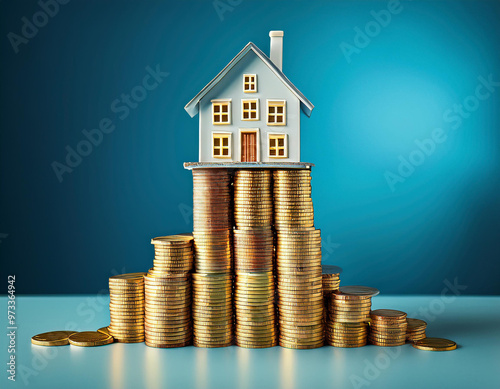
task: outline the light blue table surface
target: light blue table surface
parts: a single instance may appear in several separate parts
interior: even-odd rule
[[[63,297],[17,297],[16,382],[8,381],[5,365],[8,360],[8,336],[1,336],[1,350],[4,369],[0,381],[0,388],[23,387],[59,389],[94,388],[283,388],[419,388],[500,388],[500,297],[410,296],[380,296],[373,298],[373,309],[388,308],[404,310],[412,317],[419,317],[428,321],[427,336],[450,338],[459,344],[458,350],[447,352],[431,352],[418,350],[409,345],[393,348],[369,346],[352,349],[344,349],[327,346],[312,350],[291,350],[279,347],[257,350],[230,347],[218,349],[200,349],[193,347],[173,349],[154,349],[141,344],[119,344],[90,348],[82,348],[73,346],[51,347],[34,346],[30,342],[31,336],[42,332],[65,329],[94,330],[109,323],[108,295]],[[1,324],[7,334],[7,299],[2,297]]]

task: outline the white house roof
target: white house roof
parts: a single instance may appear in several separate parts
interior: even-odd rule
[[[295,94],[300,101],[302,111],[309,117],[314,107],[314,106],[290,81],[284,74],[283,72],[276,67],[269,57],[264,54],[256,45],[250,42],[221,70],[221,72],[209,82],[185,107],[185,109],[192,118],[199,112],[199,102],[223,77],[251,50],[266,64],[285,85],[289,88],[291,92]]]

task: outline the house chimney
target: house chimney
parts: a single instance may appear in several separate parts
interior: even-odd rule
[[[270,31],[269,35],[271,39],[270,40],[270,58],[273,63],[278,67],[278,69],[282,70],[282,63],[283,43],[283,39],[284,31]]]

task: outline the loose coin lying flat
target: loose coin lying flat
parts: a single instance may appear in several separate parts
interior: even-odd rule
[[[457,348],[457,344],[453,341],[447,339],[439,338],[426,338],[417,341],[411,345],[416,348],[421,350],[432,351],[445,351],[454,350]]]
[[[72,345],[84,347],[90,347],[104,345],[108,344],[113,343],[113,337],[105,334],[101,332],[93,331],[84,331],[86,332],[75,333],[69,336],[69,343]]]
[[[340,292],[346,294],[350,295],[363,296],[368,296],[373,297],[379,294],[380,292],[378,289],[370,287],[362,286],[343,286],[339,288]]]
[[[31,338],[31,342],[36,345],[47,346],[55,346],[68,345],[70,341],[68,340],[69,336],[76,333],[75,331],[53,331],[49,332],[43,333],[36,335]]]

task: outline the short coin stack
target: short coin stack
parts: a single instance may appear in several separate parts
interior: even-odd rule
[[[426,338],[426,334],[425,332],[427,325],[425,321],[419,319],[411,318],[407,318],[406,321],[407,321],[406,340],[410,342],[415,342],[422,339]]]
[[[326,325],[328,318],[328,311],[332,293],[338,291],[340,283],[340,274],[342,270],[340,267],[331,265],[322,265],[322,283],[323,287],[324,307],[324,322]]]
[[[207,169],[193,169],[193,231],[195,254],[195,273],[193,273],[193,341],[195,346],[204,347],[219,347],[231,345],[232,340],[232,303],[231,299],[232,285],[232,231],[233,217],[231,204],[232,200],[231,175],[228,169],[220,168]]]
[[[388,309],[378,309],[370,313],[371,320],[369,338],[370,343],[379,346],[397,346],[404,345],[406,340],[406,329],[407,331],[406,313],[400,311]]]
[[[338,292],[333,293],[330,301],[329,314],[327,325],[327,340],[330,345],[337,347],[360,347],[367,344],[368,328],[367,324],[371,307],[371,298],[379,293],[378,289],[361,286],[346,286],[339,288]]]
[[[278,332],[276,327],[274,302],[275,298],[274,289],[274,278],[272,272],[247,273],[237,272],[235,279],[235,292],[234,296],[236,319],[236,344],[241,347],[256,348],[272,347],[277,345],[278,341]]]
[[[201,347],[223,347],[231,345],[233,340],[232,331],[233,324],[232,305],[232,276],[230,273],[222,274],[214,274],[192,273],[193,289],[193,304],[192,308],[193,318],[193,322],[194,346]]]
[[[193,169],[193,231],[195,254],[195,272],[200,273],[231,273],[231,233],[232,229],[231,186],[231,177],[228,169]]]
[[[154,238],[151,242],[155,248],[154,266],[144,278],[145,286],[145,339],[148,346],[161,348],[182,347],[190,344],[192,339],[191,314],[191,292],[190,273],[193,263],[193,238],[185,235],[174,235]]]
[[[279,230],[277,234],[276,263],[278,294],[278,304],[280,335],[280,345],[284,347],[301,349],[321,347],[324,341],[323,300],[321,258],[321,235],[320,230],[293,229],[289,230]]]
[[[235,326],[236,344],[241,347],[258,348],[276,346],[278,341],[274,306],[275,294],[273,270],[274,235],[272,230],[273,210],[273,202],[271,182],[272,174],[270,170],[252,170],[237,170],[234,179],[234,216],[236,229],[234,231],[234,252],[235,284],[234,302],[236,321]]]
[[[273,216],[273,199],[271,187],[272,174],[270,170],[264,170],[251,169],[247,170],[236,170],[234,178],[234,218],[236,229],[263,229],[270,230],[272,226]]]
[[[274,225],[276,230],[289,229],[314,229],[314,211],[311,196],[311,177],[309,169],[299,169],[295,170],[275,170],[273,174],[274,178],[273,190],[274,198]]]
[[[144,283],[144,275],[147,273],[129,273],[110,277],[109,279],[110,301],[109,307],[110,311],[110,324],[108,329],[115,341],[120,342],[129,343],[144,342],[144,312],[145,306]]]

